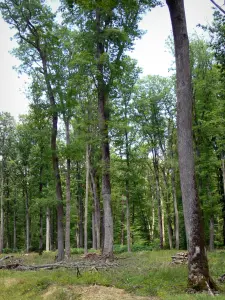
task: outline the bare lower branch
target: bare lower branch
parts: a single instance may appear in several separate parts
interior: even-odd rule
[[[225,14],[225,10],[218,4],[213,0],[209,0],[224,14]]]

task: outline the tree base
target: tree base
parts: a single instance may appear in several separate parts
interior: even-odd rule
[[[207,278],[201,274],[198,275],[194,275],[190,276],[189,274],[188,283],[188,290],[192,290],[197,292],[208,291],[209,294],[214,295],[214,292],[219,290],[216,284],[212,278],[210,277]]]

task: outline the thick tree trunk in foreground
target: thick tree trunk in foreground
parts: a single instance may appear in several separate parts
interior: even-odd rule
[[[67,259],[70,258],[71,253],[70,248],[70,221],[71,203],[70,205],[71,200],[70,183],[70,159],[68,156],[66,162],[67,163],[66,176],[66,221],[65,240],[65,255]],[[70,144],[70,134],[69,123],[69,119],[67,118],[68,119],[64,121],[66,130],[66,144],[68,148]]]
[[[97,55],[98,63],[97,67],[98,71],[97,81],[98,103],[99,125],[101,138],[102,162],[102,192],[104,215],[104,236],[103,255],[113,258],[113,223],[111,203],[111,195],[110,172],[110,151],[109,147],[108,124],[109,119],[108,98],[108,93],[106,84],[104,81],[104,70],[102,62],[100,61],[101,57],[104,53],[104,46],[100,39],[101,27],[100,23],[101,21],[100,10],[96,8],[96,26],[98,39],[97,44]]]
[[[173,31],[175,47],[176,68],[177,86],[177,113],[178,143],[179,167],[183,206],[184,212],[185,224],[189,241],[189,252],[188,267],[189,271],[188,278],[189,286],[198,290],[208,289],[208,286],[215,289],[215,284],[210,278],[205,246],[203,227],[200,208],[196,186],[194,162],[192,126],[192,94],[191,77],[189,57],[189,44],[186,24],[186,20],[183,0],[166,0],[170,13]]]

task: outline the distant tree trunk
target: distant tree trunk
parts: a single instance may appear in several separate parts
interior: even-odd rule
[[[113,258],[113,221],[111,203],[111,195],[110,172],[110,152],[108,130],[109,113],[108,104],[108,94],[107,87],[104,80],[104,69],[103,64],[101,61],[101,57],[104,53],[104,46],[100,39],[101,27],[101,16],[100,11],[97,7],[96,12],[96,28],[98,36],[97,46],[96,53],[98,61],[97,68],[98,72],[97,81],[98,105],[99,120],[99,124],[101,139],[102,161],[102,192],[104,215],[104,236],[103,255]]]
[[[179,215],[177,203],[176,187],[175,178],[175,173],[173,167],[172,170],[171,178],[172,184],[172,192],[174,208],[175,222],[175,237],[176,249],[179,249],[180,245],[179,238]]]
[[[168,184],[166,172],[164,166],[162,169],[163,176],[164,188],[165,205],[166,207],[167,227],[168,231],[168,234],[169,246],[171,250],[173,247],[173,235],[172,224],[170,208],[169,197]]]
[[[41,253],[43,249],[43,210],[41,206],[39,216],[39,252]]]
[[[29,199],[27,186],[27,182],[25,180],[25,200],[26,216],[26,252],[29,253],[30,243],[30,227],[29,210]]]
[[[17,190],[15,190],[14,206],[13,209],[13,250],[16,251],[17,247],[17,236],[16,227],[17,223],[16,220],[17,216],[16,211],[18,210],[16,210],[17,194]]]
[[[1,207],[1,219],[0,236],[0,253],[4,252],[3,251],[4,237],[4,210],[3,206],[4,202],[3,204],[4,198],[4,186],[3,169],[3,160],[2,158],[1,167],[1,205],[0,203]]]
[[[160,242],[160,249],[163,249],[164,244],[163,225],[162,212],[162,208],[160,194],[159,176],[159,172],[158,159],[157,154],[155,150],[153,150],[153,162],[155,175],[156,185],[156,197],[158,205],[158,222],[159,226]]]
[[[39,252],[41,253],[43,250],[43,211],[42,207],[40,207],[39,220],[39,224],[40,228],[39,233]],[[43,168],[41,165],[40,170],[40,179],[39,188],[40,198],[42,197],[42,193],[43,185],[42,180]]]
[[[126,155],[127,173],[125,182],[126,188],[126,211],[127,229],[127,246],[128,252],[131,252],[131,243],[130,224],[130,211],[129,207],[130,199],[129,182],[130,162],[130,153],[129,148],[128,133],[126,129],[125,130],[125,135],[126,151]],[[127,118],[127,105],[125,105],[125,118]]]
[[[50,210],[48,206],[46,209],[46,251],[50,251]]]
[[[87,254],[88,252],[88,227],[87,229],[88,221],[88,203],[89,185],[89,146],[87,143],[86,148],[86,183],[85,200],[85,209],[84,226],[84,254]]]
[[[79,163],[77,161],[77,199],[78,217],[78,234],[77,247],[79,248],[83,248],[84,244],[84,235],[83,218],[84,210],[82,197],[81,190],[81,179]]]
[[[152,216],[151,231],[151,241],[153,241],[154,237],[155,222],[155,209],[154,204],[154,200],[152,197],[152,203],[153,201],[152,208]]]
[[[57,209],[57,235],[58,251],[57,260],[61,262],[64,258],[65,253],[64,252],[64,233],[63,218],[64,214],[63,209],[63,203],[62,190],[60,174],[59,167],[59,161],[57,153],[57,143],[58,121],[58,113],[56,108],[56,104],[54,95],[50,81],[48,71],[46,58],[44,53],[40,52],[40,56],[41,56],[44,75],[45,81],[47,88],[48,96],[51,107],[52,115],[51,141],[52,161],[56,187]]]
[[[65,242],[65,254],[67,259],[70,258],[71,253],[70,248],[70,221],[71,203],[70,205],[71,200],[70,181],[70,159],[68,156],[66,161],[67,165],[66,176],[66,223]],[[69,124],[69,120],[68,118],[64,120],[66,131],[66,144],[68,148],[70,144],[70,133]]]
[[[196,186],[193,147],[192,124],[192,95],[191,76],[189,56],[189,44],[186,24],[186,20],[183,0],[166,0],[170,13],[173,31],[175,47],[176,70],[177,86],[177,113],[178,143],[179,165],[181,188],[185,222],[186,229],[188,233],[189,245],[189,256],[188,263],[189,273],[188,278],[189,286],[199,290],[208,289],[208,284],[211,288],[215,288],[215,284],[211,279],[209,275],[209,271],[204,240],[204,234],[200,208]]]
[[[120,237],[121,245],[124,245],[124,224],[125,218],[124,203],[124,198],[122,195],[121,201],[122,205],[121,216],[121,235]]]
[[[95,216],[95,210],[93,206],[92,217],[92,248],[96,250],[97,249],[96,236],[96,228],[95,221],[96,223]]]
[[[221,160],[222,162],[222,174],[223,190],[223,206],[222,210],[223,214],[223,243],[225,246],[225,157],[223,152],[222,154]]]
[[[94,204],[94,210],[95,224],[96,242],[96,248],[99,249],[101,248],[101,233],[100,235],[101,230],[100,226],[101,221],[100,208],[100,201],[98,191],[97,180],[96,176],[96,172],[92,167],[90,164],[90,176],[92,189]]]
[[[210,218],[210,234],[209,249],[210,251],[214,251],[214,217],[213,214]]]

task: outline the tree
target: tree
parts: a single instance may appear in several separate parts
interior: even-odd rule
[[[204,234],[201,213],[196,184],[193,147],[192,124],[192,91],[191,74],[189,56],[189,43],[186,24],[186,20],[183,0],[179,0],[175,1],[171,0],[167,0],[167,4],[169,9],[173,31],[175,50],[176,68],[177,90],[177,118],[178,140],[179,168],[185,223],[188,238],[189,252],[188,267],[189,271],[188,278],[189,286],[201,290],[208,289],[208,287],[215,288],[215,285],[209,274],[209,270],[204,241]]]
[[[157,1],[128,1],[95,1],[91,2],[87,1],[65,1],[73,8],[74,16],[76,16],[73,20],[79,26],[84,38],[84,43],[93,63],[89,62],[93,74],[94,71],[94,77],[98,100],[98,104],[99,124],[101,141],[102,157],[102,193],[104,212],[104,239],[103,254],[110,257],[113,257],[113,222],[111,204],[110,162],[110,155],[109,136],[108,123],[110,118],[109,101],[114,79],[119,76],[123,69],[121,62],[125,52],[132,47],[135,38],[140,37],[141,33],[137,25],[142,13],[147,9],[156,5]]]
[[[57,209],[58,215],[58,228],[57,232],[58,236],[58,259],[61,260],[64,258],[64,240],[63,217],[62,189],[59,168],[59,161],[57,153],[57,142],[56,144],[58,125],[58,115],[55,95],[53,89],[51,78],[51,59],[53,56],[54,49],[57,50],[57,38],[52,31],[54,30],[54,16],[48,7],[44,5],[43,1],[39,1],[33,0],[22,4],[13,0],[6,0],[0,4],[0,7],[4,20],[17,30],[15,37],[18,41],[19,47],[16,53],[23,62],[24,70],[31,74],[33,69],[43,76],[50,105],[52,114],[52,130],[51,139],[52,159],[52,163],[55,176],[56,192],[58,203]]]

